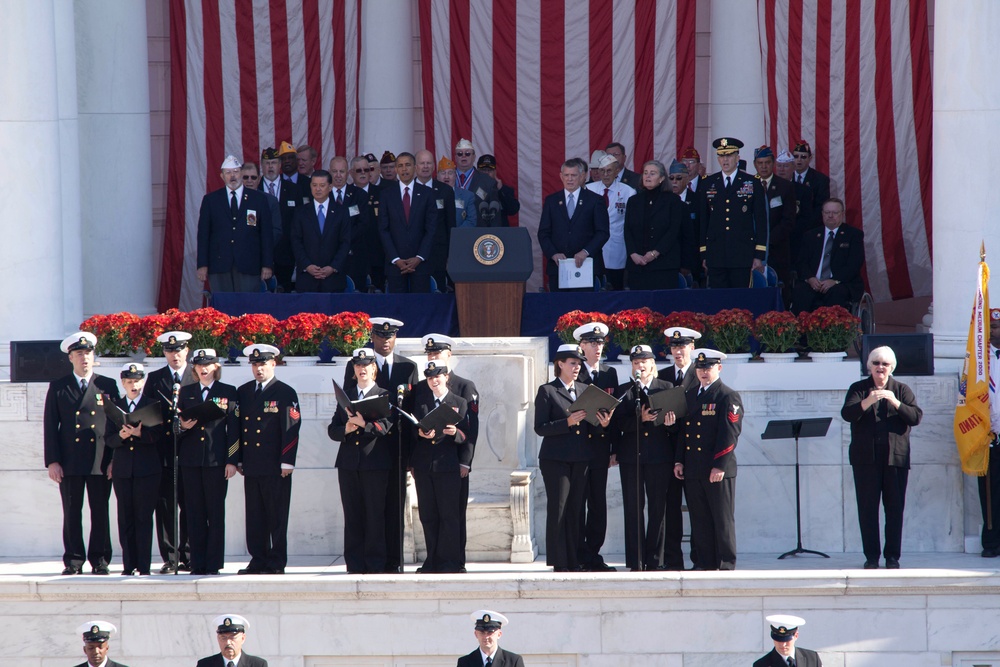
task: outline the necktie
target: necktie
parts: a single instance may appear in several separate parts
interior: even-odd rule
[[[239,205],[237,200],[235,191],[231,191],[231,201],[230,203],[232,216],[235,218],[238,213]]]
[[[470,174],[459,174],[460,187],[467,190],[468,181]]]
[[[388,360],[387,357],[384,361],[382,366],[380,370],[380,373],[387,377],[388,377],[390,369],[389,368]]]
[[[208,387],[203,387],[202,390],[202,400],[203,402],[207,400],[209,389]]]
[[[644,394],[648,395],[649,391],[648,385],[647,387],[643,387],[642,390]]]
[[[178,384],[180,383],[180,379],[179,374],[175,371],[173,374],[173,381]]]
[[[343,200],[342,191],[338,189],[336,202],[339,206],[343,204]]]
[[[324,228],[325,224],[325,220],[324,205],[320,203],[317,214],[319,225],[320,232],[322,235]]]
[[[410,205],[411,203],[410,198],[409,187],[405,185],[402,201],[404,216],[408,223],[410,212]]]
[[[485,662],[485,667],[492,667],[493,661],[493,660],[492,656],[488,656]]]
[[[797,172],[796,177],[796,181],[801,184],[804,182],[804,175],[802,174],[798,174]]]
[[[569,217],[572,218],[575,211],[575,194],[570,194],[567,198],[567,212]]]
[[[82,391],[86,392],[87,388],[88,388],[88,384],[86,379],[82,379],[80,382],[80,387]]]
[[[435,401],[435,408],[439,407],[441,404],[441,400],[436,398]]]
[[[725,187],[728,189],[730,187],[731,183],[731,178],[730,176],[726,176],[726,180]]]
[[[697,396],[700,397],[704,394],[705,390],[704,387],[700,387]]]
[[[234,662],[230,660],[227,664],[227,667],[235,667],[235,663]]]
[[[360,400],[364,399],[364,391],[360,390],[358,392],[358,399],[356,400]]]
[[[575,386],[568,389],[570,396],[573,401],[577,401],[577,396]]]
[[[683,371],[677,371],[675,378],[675,384],[679,385],[680,384],[682,383],[683,379]]]
[[[261,383],[258,382],[256,385],[255,392],[255,399],[260,399],[262,392],[262,387]]]
[[[273,182],[269,182],[268,185],[269,193],[273,196],[277,198],[276,188],[275,187],[275,183]]]
[[[693,194],[694,192],[694,191],[690,183],[687,186],[687,188],[688,192]]]
[[[796,667],[796,663],[793,657],[788,657],[787,659],[787,663],[789,667]]]
[[[832,249],[835,231],[830,229],[826,242],[823,255],[820,272],[820,280],[826,280],[832,278],[831,261]]]
[[[610,207],[609,194],[609,188],[606,187],[604,191],[604,198],[605,208]]]
[[[599,372],[596,368],[592,372],[592,377],[594,382],[596,383],[598,376]]]
[[[134,412],[136,406],[135,402],[130,400],[129,403],[129,413]]]

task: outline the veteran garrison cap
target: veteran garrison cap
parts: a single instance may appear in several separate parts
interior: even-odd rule
[[[378,160],[374,154],[372,153],[366,153],[364,156],[365,159],[370,162],[378,162]]]
[[[689,159],[693,159],[700,162],[700,155],[698,151],[692,146],[687,146],[681,153],[679,157],[680,160]]]
[[[437,168],[439,172],[444,171],[451,170],[456,168],[456,163],[447,156],[442,156],[438,163]]]
[[[249,622],[244,617],[234,614],[224,614],[213,618],[213,624],[217,625],[217,634],[223,634],[245,632],[249,627]]]
[[[390,150],[385,150],[381,158],[380,164],[390,164],[396,162],[396,157]]]
[[[470,615],[475,624],[475,630],[488,630],[492,631],[500,629],[509,623],[508,619],[503,615],[495,611],[483,609],[475,611]]]
[[[765,618],[771,625],[770,630],[771,638],[776,641],[782,642],[792,640],[798,628],[806,623],[801,617],[790,615],[772,615]]]
[[[609,333],[608,325],[598,322],[592,322],[580,326],[575,329],[573,333],[574,339],[578,341],[604,341]]]
[[[428,334],[421,339],[425,352],[433,352],[445,350],[451,350],[454,344],[454,340],[446,335],[440,334]]]
[[[754,160],[762,158],[774,157],[774,153],[770,147],[765,145],[762,145],[754,150]]]
[[[261,160],[267,160],[278,159],[279,157],[278,151],[273,147],[268,147],[263,150],[261,156]]]
[[[95,619],[82,624],[78,627],[77,632],[81,634],[85,642],[93,642],[102,643],[108,640],[111,634],[117,633],[117,627],[112,623],[102,620]]]
[[[290,143],[286,141],[282,141],[279,146],[278,153],[279,157],[288,154],[296,154],[297,152],[294,146]]]
[[[778,155],[776,159],[776,162],[784,164],[794,162],[794,158],[789,151],[782,150]]]
[[[792,152],[804,152],[810,155],[812,154],[810,144],[806,140],[802,139],[798,139],[793,145]]]
[[[497,165],[496,160],[494,156],[490,154],[484,154],[478,158],[477,165],[477,169],[489,169],[496,170]]]
[[[684,163],[676,159],[671,162],[668,169],[668,173],[672,175],[677,174],[681,174],[686,175],[689,173],[687,167]]]
[[[271,360],[280,355],[280,349],[272,345],[266,344],[253,344],[243,348],[243,353],[248,359],[250,363],[262,363]]]
[[[93,350],[96,346],[97,342],[97,338],[92,332],[79,331],[68,336],[61,342],[60,346],[61,352],[68,353],[78,350]]]

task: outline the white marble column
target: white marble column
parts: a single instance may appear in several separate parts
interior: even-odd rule
[[[362,4],[362,56],[360,76],[361,95],[360,108],[361,117],[359,147],[361,152],[374,152],[379,159],[383,151],[390,150],[395,154],[404,151],[414,152],[422,147],[414,146],[414,107],[415,73],[413,56],[415,23],[412,11],[416,3],[394,0],[368,0]]]
[[[740,157],[746,159],[752,171],[753,148],[764,144],[764,111],[759,38],[757,27],[757,3],[744,0],[711,0],[710,21],[710,142],[721,136],[739,138],[745,145]],[[709,173],[719,170],[714,151],[704,157]]]
[[[981,240],[985,241],[988,262],[995,274],[1000,271],[1000,192],[987,156],[978,157],[976,153],[992,153],[991,138],[1000,126],[1000,88],[985,83],[1000,79],[1000,62],[996,57],[1000,38],[995,29],[1000,23],[1000,5],[990,0],[970,0],[948,5],[948,10],[935,13],[934,45],[933,140],[933,332],[935,339],[936,371],[959,370],[965,351]],[[1000,283],[993,280],[993,305],[1000,304]]]
[[[76,53],[81,181],[80,200],[83,258],[83,309],[85,315],[126,310],[139,314],[154,313],[155,293],[152,222],[152,191],[146,8],[145,2],[122,2],[115,0],[89,0],[75,3]]]
[[[78,163],[76,156],[76,116],[74,48],[72,24],[72,3],[68,0],[14,0],[3,4],[4,19],[0,22],[0,62],[4,63],[4,74],[0,78],[0,141],[8,158],[0,162],[0,182],[5,184],[0,200],[0,217],[4,228],[3,254],[5,267],[0,298],[0,341],[61,337],[80,322],[79,236]]]

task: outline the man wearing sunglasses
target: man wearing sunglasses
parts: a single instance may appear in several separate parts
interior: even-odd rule
[[[353,183],[358,189],[361,196],[360,215],[355,217],[352,232],[351,250],[348,262],[348,272],[359,291],[364,291],[368,276],[371,277],[372,291],[380,291],[385,282],[384,269],[384,254],[378,230],[377,221],[379,202],[379,189],[371,183],[376,177],[377,169],[368,162],[373,156],[356,156],[350,162],[350,176]]]
[[[261,165],[262,177],[256,187],[279,201],[280,221],[272,216],[272,224],[276,228],[274,252],[274,273],[277,283],[277,290],[288,293],[293,289],[292,277],[294,266],[294,259],[291,248],[289,234],[297,207],[301,201],[299,186],[295,183],[282,177],[282,160],[277,149],[270,147],[263,149],[261,156]]]
[[[283,229],[280,212],[280,204],[277,198],[271,195],[264,189],[264,193],[269,203],[272,223],[272,235],[276,246],[282,235]],[[250,161],[244,163],[242,167],[242,178],[244,186],[254,190],[259,188],[260,177],[258,168],[256,162]]]
[[[471,192],[476,197],[477,226],[484,227],[503,226],[502,208],[496,180],[482,171],[476,168],[476,151],[472,143],[467,139],[462,138],[456,144],[455,149],[456,177],[458,186]]]

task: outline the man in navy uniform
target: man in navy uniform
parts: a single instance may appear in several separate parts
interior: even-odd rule
[[[796,642],[799,636],[799,627],[805,624],[805,620],[799,617],[790,615],[770,615],[765,618],[770,625],[770,635],[775,647],[768,653],[753,663],[753,667],[822,667],[822,661],[816,652],[810,650],[797,647]]]
[[[280,354],[280,349],[268,344],[253,344],[242,350],[251,365],[254,379],[240,386],[237,391],[240,413],[242,458],[240,467],[245,479],[246,538],[251,561],[246,568],[239,570],[238,574],[283,574],[287,561],[287,531],[293,470],[295,465],[301,418],[297,393],[293,388],[275,377],[276,356]]]
[[[174,435],[171,428],[166,428],[158,444],[162,466],[159,495],[155,515],[157,540],[163,563],[159,573],[164,574],[174,571],[175,549],[179,552],[178,570],[189,570],[190,548],[188,538],[182,486],[178,481],[176,504],[179,509],[179,544],[174,540],[175,515],[174,478],[175,473],[174,448]],[[183,331],[169,331],[157,337],[168,365],[148,373],[142,395],[160,401],[163,423],[168,425],[173,423],[173,388],[198,382],[186,363],[191,334]]]
[[[91,620],[78,627],[77,632],[81,634],[83,639],[83,650],[88,660],[75,667],[127,667],[122,664],[112,660],[107,657],[110,647],[110,636],[117,632],[117,627],[108,621],[100,620]]]
[[[273,237],[269,204],[263,192],[243,187],[241,164],[234,156],[228,156],[222,164],[220,175],[226,186],[203,196],[199,217],[197,233],[197,279],[201,284],[208,278],[212,292],[260,292],[260,282],[271,279],[273,266]]]
[[[520,655],[503,649],[499,647],[499,642],[502,636],[502,627],[509,624],[508,618],[497,612],[483,609],[474,612],[470,615],[475,624],[474,634],[480,646],[467,655],[459,658],[456,667],[524,667],[523,659]]]
[[[246,632],[249,628],[249,623],[246,618],[235,614],[225,614],[216,617],[211,623],[217,625],[216,638],[221,652],[198,660],[197,667],[258,667],[267,667],[268,663],[265,659],[245,653],[242,648],[246,638]]]
[[[79,331],[63,340],[59,348],[69,356],[74,372],[51,383],[46,396],[43,421],[44,439],[44,460],[50,479],[59,485],[63,511],[64,575],[81,574],[83,563],[89,560],[95,574],[108,574],[112,553],[108,505],[112,483],[106,471],[112,454],[105,447],[106,418],[103,407],[106,400],[114,400],[120,397],[116,381],[93,373],[96,338],[92,333]],[[85,491],[88,498],[91,528],[88,547],[84,548],[82,518],[82,509]]]
[[[763,190],[753,177],[738,169],[740,149],[744,144],[736,138],[722,137],[713,142],[721,170],[707,177],[704,184],[705,194],[702,202],[700,254],[707,273],[708,287],[713,288],[745,288],[750,286],[752,270],[761,268],[766,255],[768,234],[766,200]]]
[[[691,525],[691,555],[695,570],[735,570],[736,554],[736,539],[734,514],[735,480],[737,469],[735,449],[742,427],[743,409],[740,395],[719,380],[725,354],[714,349],[700,348],[692,352],[699,382],[698,386],[687,391],[687,413],[682,421],[682,436],[675,453],[674,475],[683,481]]]

